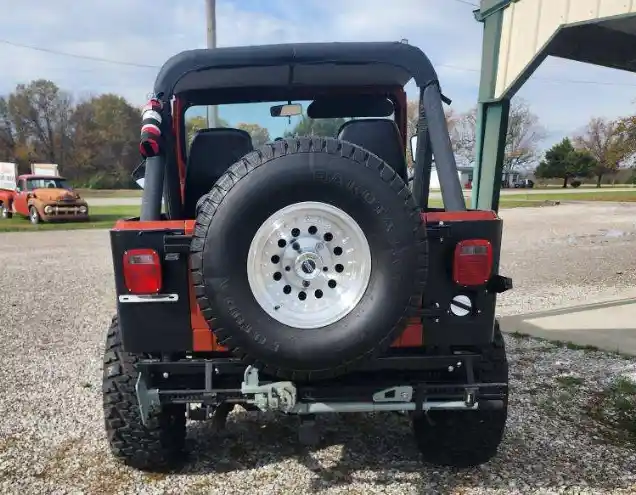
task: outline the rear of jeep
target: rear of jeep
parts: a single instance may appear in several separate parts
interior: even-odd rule
[[[317,414],[385,411],[408,412],[424,461],[462,467],[483,463],[495,455],[505,427],[508,395],[508,372],[504,344],[494,315],[496,295],[512,286],[498,272],[502,222],[494,212],[466,210],[445,124],[440,89],[433,69],[421,50],[401,43],[340,43],[265,46],[192,51],[172,57],[159,72],[154,97],[144,111],[140,149],[145,158],[144,189],[141,217],[119,221],[111,232],[118,310],[109,331],[104,365],[104,402],[106,429],[113,454],[128,464],[143,469],[163,469],[182,458],[187,419],[223,421],[237,405],[251,411],[275,411],[300,417],[300,440],[313,441],[313,420]],[[296,116],[299,100],[308,101],[308,119],[349,117],[334,136],[288,137],[254,148],[251,135],[237,128],[205,128],[186,138],[186,110],[197,105],[284,102],[270,107],[270,116]],[[421,89],[415,177],[411,192],[406,165],[406,84],[412,77]],[[431,154],[435,155],[445,209],[428,207]]]

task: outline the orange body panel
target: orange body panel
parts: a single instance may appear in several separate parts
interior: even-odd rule
[[[496,212],[487,210],[469,210],[465,211],[452,211],[448,212],[444,211],[423,213],[421,215],[423,220],[427,223],[440,222],[475,221],[494,220],[498,218]]]
[[[193,351],[198,352],[227,351],[227,349],[217,343],[216,338],[206,321],[196,300],[193,283],[190,276],[190,306],[191,324],[193,335]]]
[[[190,303],[191,323],[193,334],[193,351],[198,352],[227,351],[227,349],[217,343],[216,338],[206,321],[196,300],[193,283],[190,275]],[[185,223],[185,235],[192,235],[194,229],[195,221],[188,219]]]
[[[146,221],[137,221],[135,220],[131,221],[120,219],[114,224],[113,230],[139,230],[143,231],[148,230],[182,229],[187,228],[187,221],[181,220],[168,220]]]
[[[419,347],[423,345],[423,326],[419,318],[411,318],[402,334],[391,346],[394,348],[415,347]]]
[[[181,198],[184,199],[185,175],[186,164],[184,159],[183,148],[183,135],[181,131],[182,122],[184,117],[183,108],[184,110],[184,101],[179,97],[175,98],[173,113],[173,132],[176,139],[177,155],[176,153],[180,185]]]
[[[15,195],[15,191],[6,189],[0,189],[0,202],[3,203],[8,204],[12,203],[13,199]]]

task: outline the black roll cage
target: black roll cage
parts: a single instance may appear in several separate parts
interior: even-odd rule
[[[428,209],[431,170],[434,155],[445,211],[465,211],[466,207],[442,104],[447,100],[442,94],[437,76],[426,56],[418,48],[400,43],[328,43],[323,44],[275,45],[254,48],[270,65],[277,61],[276,69],[287,69],[287,89],[294,88],[294,68],[298,62],[309,63],[313,70],[323,62],[326,75],[336,66],[341,72],[343,67],[374,67],[370,74],[377,79],[376,85],[384,86],[391,81],[404,86],[412,77],[420,90],[413,187],[414,198],[423,211]],[[177,157],[178,148],[173,131],[172,114],[175,95],[195,89],[202,90],[227,89],[227,84],[237,84],[245,75],[245,70],[262,69],[265,62],[258,63],[254,54],[246,55],[245,47],[209,50],[193,50],[177,55],[166,62],[160,71],[155,84],[155,96],[163,101],[161,132],[163,137],[162,154],[146,159],[140,221],[161,220],[162,197],[165,199],[168,218],[180,217],[181,196]],[[326,77],[325,86],[337,85]],[[214,80],[216,70],[225,72]],[[242,71],[232,78],[232,70]],[[205,74],[212,78],[206,86]],[[369,81],[365,86],[374,86],[373,81]],[[179,84],[188,89],[179,90]],[[327,54],[322,60],[320,53]]]

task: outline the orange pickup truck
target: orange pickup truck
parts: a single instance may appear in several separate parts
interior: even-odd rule
[[[64,177],[29,174],[17,177],[15,190],[7,189],[0,189],[0,217],[5,219],[11,218],[14,213],[28,218],[32,224],[38,224],[42,222],[65,221],[85,221],[89,219],[87,202],[74,192]]]

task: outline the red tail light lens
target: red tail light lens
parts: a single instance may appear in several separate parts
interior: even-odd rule
[[[493,264],[492,245],[488,240],[480,239],[470,239],[461,241],[456,246],[454,255],[453,270],[453,276],[455,283],[464,286],[476,286],[485,284],[490,278],[492,272]]]
[[[130,293],[135,294],[152,294],[160,291],[162,283],[162,275],[160,259],[158,253],[152,249],[132,249],[124,253],[123,260],[123,269],[125,285]]]

